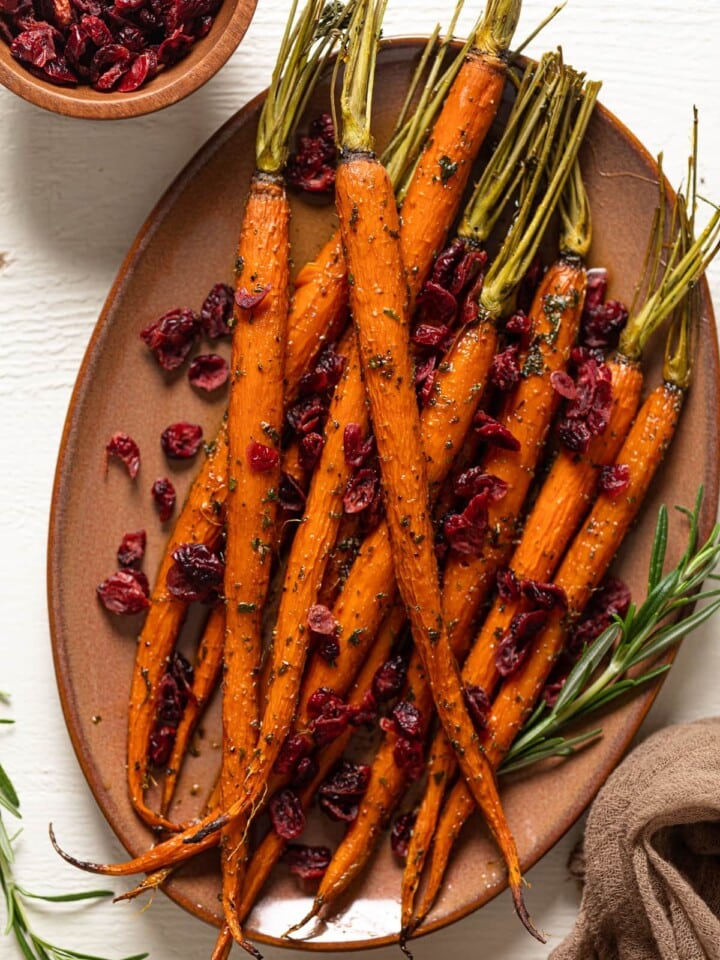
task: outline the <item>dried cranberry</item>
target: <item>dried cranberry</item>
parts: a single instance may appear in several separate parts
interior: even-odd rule
[[[214,597],[223,580],[224,574],[224,564],[219,556],[200,543],[189,543],[178,546],[172,553],[173,564],[167,572],[167,587],[172,595],[187,602],[198,601],[204,602]]]
[[[117,615],[130,615],[145,611],[149,606],[149,585],[146,575],[140,571],[129,568],[125,568],[118,571],[97,586],[97,593],[106,610]]]
[[[394,723],[397,734],[412,739],[419,739],[423,737],[424,733],[424,728],[423,717],[421,713],[415,705],[408,701],[400,701],[394,708],[391,715]]]
[[[376,698],[372,690],[366,690],[359,703],[349,704],[347,709],[349,723],[353,726],[357,727],[367,724],[372,724],[377,718],[378,707]]]
[[[307,622],[311,638],[319,655],[328,662],[334,662],[338,656],[340,651],[338,639],[339,626],[328,607],[317,603],[309,608]]]
[[[202,426],[185,422],[178,422],[167,427],[161,436],[161,445],[166,457],[173,459],[190,459],[197,453],[202,443],[203,435]]]
[[[512,344],[493,358],[489,374],[489,382],[499,391],[508,392],[516,387],[521,377],[521,371],[519,361],[519,349],[516,344]]]
[[[449,327],[443,324],[435,325],[424,323],[418,324],[411,336],[411,341],[418,346],[434,348],[438,348],[444,351],[449,346],[447,342],[451,332]]]
[[[336,352],[334,346],[330,345],[322,352],[313,371],[302,376],[299,386],[299,396],[305,396],[315,394],[329,395],[330,391],[339,383],[346,363],[346,358]]]
[[[443,525],[444,537],[451,548],[457,553],[468,556],[478,556],[483,549],[488,522],[487,506],[488,502],[488,493],[484,492],[476,495],[472,498],[462,513],[452,514],[445,518]]]
[[[572,452],[583,453],[587,451],[592,435],[586,423],[579,420],[567,420],[559,422],[557,430],[558,438],[564,446]]]
[[[188,380],[193,387],[208,392],[216,390],[223,386],[227,381],[229,376],[228,364],[224,358],[216,354],[198,355],[191,363],[188,370]]]
[[[291,780],[291,788],[300,789],[312,781],[316,776],[318,772],[318,764],[316,759],[312,756],[306,756],[299,761],[297,767]]]
[[[432,318],[434,323],[451,325],[457,312],[458,304],[455,296],[437,282],[430,280],[424,284],[417,298],[417,305],[422,311],[423,316]]]
[[[205,336],[210,339],[217,339],[230,333],[230,324],[233,315],[234,297],[234,291],[228,284],[219,283],[214,285],[208,294],[201,309],[200,320]]]
[[[271,285],[268,284],[251,292],[244,288],[241,288],[235,292],[234,299],[237,306],[243,310],[251,310],[261,304],[271,289]]]
[[[477,279],[487,263],[488,257],[486,251],[471,250],[465,254],[455,268],[452,279],[448,288],[453,295],[458,297],[474,283],[477,289]]]
[[[322,878],[331,860],[331,852],[327,846],[311,846],[303,844],[287,844],[283,853],[283,860],[289,864],[290,872],[298,876],[303,880],[317,880]]]
[[[274,470],[279,463],[279,452],[272,447],[255,441],[251,441],[246,452],[248,462],[250,467],[253,472],[266,472]]]
[[[603,467],[600,472],[599,481],[599,490],[612,498],[618,497],[628,489],[631,480],[630,467],[626,464],[616,464]]]
[[[375,452],[375,440],[372,433],[363,441],[361,426],[356,423],[348,423],[344,429],[343,438],[343,444],[344,458],[347,465],[354,468],[361,468]]]
[[[188,699],[194,699],[194,694],[192,688],[194,676],[194,669],[187,659],[179,652],[175,651],[172,656],[170,666],[170,673],[176,682],[182,698],[184,706]]]
[[[570,375],[566,371],[560,370],[554,370],[550,377],[551,383],[555,391],[563,398],[569,400],[574,400],[577,396],[577,389],[575,383]]]
[[[366,467],[357,471],[349,481],[343,499],[344,512],[348,514],[355,514],[366,510],[373,502],[379,491],[379,477],[376,469]]]
[[[436,366],[437,358],[432,356],[416,368],[415,381],[419,404],[422,409],[427,405],[431,398],[437,381],[438,371]]]
[[[139,565],[144,555],[146,544],[146,533],[144,529],[136,532],[125,533],[117,552],[117,559],[120,567],[133,567]]]
[[[567,609],[567,597],[563,588],[552,583],[547,583],[531,579],[520,579],[519,584],[520,593],[537,608],[551,610],[556,607]]]
[[[113,89],[121,78],[128,70],[133,56],[128,49],[121,44],[111,43],[100,48],[93,57],[90,64],[90,81],[93,87],[101,91],[108,91]]]
[[[309,136],[298,137],[297,151],[288,160],[285,173],[288,184],[295,189],[313,193],[328,193],[333,190],[335,177],[335,167],[337,156],[332,118],[329,114],[324,114],[311,125]]]
[[[605,351],[616,344],[620,333],[628,319],[628,312],[624,304],[615,300],[605,301],[607,289],[607,271],[601,268],[588,271],[586,287],[586,295],[581,322],[580,342],[588,347]]]
[[[323,437],[320,433],[313,432],[306,435],[300,440],[298,454],[298,459],[301,466],[305,471],[310,472],[315,468],[321,456],[325,441]]]
[[[273,770],[277,773],[283,775],[290,775],[295,772],[300,761],[302,759],[308,755],[311,749],[311,744],[305,736],[298,734],[288,734],[282,744],[278,756],[274,763]]]
[[[327,705],[343,705],[344,701],[331,688],[321,687],[312,693],[308,699],[306,707],[309,717],[319,717],[325,709]]]
[[[306,498],[305,492],[298,481],[291,475],[282,471],[279,486],[279,504],[285,512],[292,515],[301,514],[304,510]]]
[[[628,611],[631,599],[631,594],[624,582],[617,578],[609,577],[593,595],[579,623],[571,632],[567,646],[572,654],[577,654],[599,636],[612,622],[614,617],[624,617]]]
[[[477,731],[485,730],[491,706],[490,700],[485,690],[478,685],[473,684],[469,684],[464,687],[463,692],[465,703],[474,726]]]
[[[506,677],[512,675],[521,665],[527,655],[530,642],[546,625],[548,618],[548,613],[544,610],[534,610],[514,615],[512,620],[509,629],[499,642],[495,657],[495,666],[501,676]]]
[[[305,826],[305,816],[300,799],[292,790],[284,789],[275,794],[269,802],[269,813],[273,828],[278,836],[286,840],[293,840],[301,834]]]
[[[575,452],[585,452],[592,437],[601,434],[607,427],[612,407],[612,389],[610,368],[605,364],[599,362],[585,351],[573,351],[573,361],[577,368],[573,395],[566,400],[563,413],[558,425],[558,435],[562,443]],[[566,395],[572,393],[570,386],[564,378],[560,380],[556,377],[553,384],[558,390],[558,382]]]
[[[350,715],[347,705],[340,697],[325,688],[320,688],[311,697],[307,705],[308,713],[314,717],[310,725],[311,730],[315,743],[321,746],[330,742],[342,734],[348,726]]]
[[[162,678],[158,686],[156,715],[159,722],[175,727],[180,723],[184,706],[176,680],[170,673],[166,673]]]
[[[157,507],[160,521],[164,523],[169,519],[172,514],[176,500],[176,493],[175,488],[171,481],[167,478],[159,478],[153,484],[151,490],[151,494]]]
[[[465,255],[466,247],[465,243],[461,238],[456,238],[437,255],[432,267],[430,278],[434,283],[445,289],[449,289],[456,270]]]
[[[58,55],[56,58],[50,61],[38,72],[43,78],[56,85],[73,87],[77,85],[79,80],[69,67],[67,62],[64,56]],[[38,73],[37,69],[33,67],[29,67],[31,72]]]
[[[149,737],[149,757],[150,761],[154,766],[161,767],[166,765],[170,757],[176,738],[176,727],[169,725],[162,725],[154,728]]]
[[[519,338],[524,338],[528,336],[531,330],[531,321],[528,315],[523,310],[518,310],[505,322],[505,329],[506,333]]]
[[[516,601],[520,598],[520,590],[518,581],[513,571],[509,567],[498,571],[496,579],[498,594],[501,600],[505,603]]]
[[[372,690],[376,698],[381,701],[387,701],[399,695],[405,684],[407,673],[407,666],[403,656],[397,655],[380,666],[375,673],[372,682]]]
[[[356,819],[358,811],[358,805],[368,786],[371,769],[369,765],[353,763],[347,760],[342,760],[334,772],[323,781],[318,790],[318,801],[320,809],[334,820],[347,822],[351,822]]]
[[[406,861],[413,829],[417,818],[417,813],[412,811],[400,814],[396,816],[393,822],[390,834],[390,843],[393,854],[403,863]]]
[[[182,365],[190,351],[199,333],[199,326],[196,314],[190,308],[177,308],[168,312],[142,330],[140,336],[150,349],[161,368],[167,371],[172,371]]]
[[[109,45],[113,43],[113,37],[111,32],[105,22],[98,16],[86,15],[81,17],[80,21],[80,25],[83,31],[96,48],[100,48]]]
[[[454,480],[454,491],[457,496],[468,500],[479,494],[487,493],[489,502],[498,502],[506,496],[508,487],[505,481],[494,475],[484,473],[482,467],[476,466],[465,471]]]
[[[113,435],[105,446],[106,456],[106,470],[109,457],[115,457],[119,459],[124,463],[131,478],[135,479],[140,467],[140,451],[136,442],[127,434],[118,432]]]
[[[62,39],[59,31],[47,23],[38,22],[35,26],[19,33],[14,39],[11,45],[11,54],[17,59],[41,69],[58,56],[56,43]]]
[[[311,395],[298,401],[287,411],[286,418],[289,425],[297,436],[301,437],[312,432],[316,432],[326,413],[326,406],[319,395]]]
[[[515,452],[520,450],[520,444],[508,428],[483,411],[478,411],[474,418],[474,424],[477,435],[482,440],[492,445]]]
[[[177,62],[186,56],[189,52],[194,42],[194,38],[191,35],[184,33],[182,27],[178,27],[172,34],[164,39],[157,49],[157,55],[158,63],[165,65],[171,65]]]
[[[425,770],[425,761],[422,743],[418,740],[399,737],[396,741],[393,750],[393,758],[395,763],[411,781],[418,780]]]

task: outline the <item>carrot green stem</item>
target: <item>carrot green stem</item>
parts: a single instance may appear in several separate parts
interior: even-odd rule
[[[324,0],[308,0],[301,12],[297,14],[298,0],[292,0],[291,9],[265,103],[260,116],[256,142],[256,166],[259,171],[270,174],[279,174],[287,160],[289,140],[293,129],[304,109],[314,85],[335,41],[339,35],[343,21],[355,0],[348,0],[347,7],[340,3],[326,4]]]
[[[589,203],[583,180],[579,159],[576,159],[558,205],[561,222],[561,230],[559,240],[559,249],[562,254],[574,256],[586,260],[592,237],[591,217]]]
[[[353,11],[349,27],[344,77],[340,99],[342,125],[341,144],[343,149],[349,152],[364,151],[373,152],[373,140],[370,128],[370,118],[372,107],[376,58],[381,27],[387,0],[359,0]]]
[[[521,10],[521,0],[488,0],[482,19],[473,36],[473,45],[476,49],[494,56],[501,57],[506,55],[516,29]]]

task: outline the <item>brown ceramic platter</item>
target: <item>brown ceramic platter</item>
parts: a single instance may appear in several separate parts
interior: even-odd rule
[[[158,437],[169,423],[183,419],[202,424],[207,438],[214,436],[227,400],[223,394],[208,400],[194,393],[183,374],[164,378],[137,334],[150,321],[176,305],[198,309],[213,283],[230,280],[246,184],[252,171],[254,133],[260,103],[257,99],[232,118],[201,150],[160,201],[134,243],[112,289],[87,350],[70,405],[56,475],[49,542],[49,604],[57,678],[69,732],[87,780],[109,824],[133,856],[146,849],[156,839],[132,812],[125,787],[126,704],[139,619],[110,617],[96,600],[95,585],[115,570],[115,552],[124,532],[145,527],[149,536],[144,568],[152,575],[170,530],[161,526],[151,502],[150,487],[155,479],[169,474],[183,499],[197,467],[176,468],[164,459]],[[604,109],[597,108],[584,150],[584,167],[594,220],[594,238],[589,263],[610,269],[610,295],[631,302],[657,197],[655,163],[633,136]],[[577,819],[623,754],[657,691],[653,688],[602,718],[603,738],[571,760],[546,764],[504,782],[504,801],[525,869],[539,859]],[[705,484],[704,530],[711,523],[718,492],[718,366],[715,327],[705,286],[703,320],[694,383],[683,412],[680,429],[635,528],[622,549],[617,569],[641,599],[656,513],[660,503],[692,505],[700,482]],[[322,950],[344,950],[392,942],[398,930],[400,870],[384,841],[361,882],[355,885],[332,922],[312,928],[313,938],[292,943]],[[424,930],[436,929],[483,905],[505,887],[504,868],[477,818],[465,831],[455,853],[444,890]],[[282,933],[308,911],[311,900],[284,868],[277,868],[247,924],[248,936],[279,944]],[[218,703],[205,719],[197,753],[185,765],[173,813],[181,820],[198,811],[219,766]],[[380,59],[375,128],[380,142],[388,134],[420,48],[417,40],[387,44]],[[167,885],[168,895],[206,921],[219,923],[219,874],[214,857],[193,863]],[[295,265],[304,264],[325,241],[333,224],[333,208],[295,200],[292,234]],[[139,442],[143,464],[134,483],[117,463],[104,468],[104,444],[115,431],[126,431]],[[340,836],[337,826],[316,821],[303,840],[333,844]],[[647,352],[647,383],[654,386],[660,379],[661,345]],[[678,559],[684,536],[682,519],[673,515],[669,559]],[[327,106],[328,87],[319,91],[307,114],[312,117]],[[73,850],[74,855],[95,859],[93,850]]]
[[[81,84],[76,87],[61,87],[36,77],[12,56],[9,45],[0,39],[0,83],[29,102],[59,114],[90,119],[122,119],[151,113],[179,101],[200,87],[216,73],[234,52],[247,30],[255,10],[257,0],[224,0],[207,35],[196,42],[186,57],[177,63],[160,71],[155,78],[136,91],[125,93],[119,91],[101,92],[86,84]]]

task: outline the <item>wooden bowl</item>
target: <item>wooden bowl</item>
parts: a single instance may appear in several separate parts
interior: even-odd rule
[[[145,850],[156,840],[130,807],[125,779],[127,700],[139,626],[137,618],[111,618],[96,601],[95,585],[115,570],[115,551],[124,532],[145,527],[149,536],[144,568],[153,575],[169,532],[160,525],[149,494],[154,479],[170,474],[182,502],[196,468],[178,470],[167,463],[160,450],[159,434],[170,423],[183,418],[203,425],[207,439],[215,435],[227,397],[207,401],[191,391],[183,374],[164,379],[137,334],[148,322],[174,306],[199,307],[212,283],[230,280],[261,99],[256,99],[230,120],[196,155],[158,204],[135,241],[111,291],[89,345],[71,400],[56,473],[49,541],[49,605],[57,679],[68,729],[85,775],[110,826],[133,856]],[[588,263],[610,269],[610,295],[631,302],[657,199],[657,165],[636,139],[601,106],[593,117],[582,157],[594,221],[594,240]],[[532,768],[503,782],[503,799],[525,870],[541,857],[578,818],[621,757],[658,691],[656,684],[592,723],[603,727],[604,737],[572,759]],[[641,601],[658,505],[693,505],[700,481],[706,484],[702,531],[711,526],[718,494],[718,357],[712,311],[704,283],[703,320],[695,373],[676,437],[635,527],[623,546],[616,569]],[[312,930],[313,938],[291,945],[334,952],[393,942],[398,934],[400,870],[384,837],[362,879],[344,897],[335,920]],[[421,932],[438,928],[482,905],[506,887],[505,868],[478,817],[467,826],[454,852],[443,891]],[[282,946],[282,932],[308,912],[311,898],[282,867],[276,870],[247,922],[248,937]],[[197,753],[186,761],[172,813],[180,821],[198,812],[220,765],[218,700],[205,719]],[[384,46],[380,59],[374,128],[381,143],[388,135],[421,47],[417,41],[396,41]],[[167,893],[189,911],[209,922],[220,923],[218,863],[209,854],[179,871],[167,885]],[[334,227],[333,208],[293,199],[292,254],[297,268],[314,255]],[[129,433],[139,442],[143,460],[134,483],[116,463],[104,474],[104,443],[118,429]],[[648,391],[660,381],[662,360],[662,334],[648,349],[644,362]],[[672,509],[668,562],[676,563],[684,545],[684,520]],[[335,844],[341,825],[315,820],[305,842]],[[314,117],[328,104],[326,86],[308,107],[308,117]],[[71,854],[96,860],[96,850],[72,850]]]
[[[36,77],[11,55],[10,48],[6,42],[0,40],[0,83],[29,102],[53,112],[68,116],[101,120],[123,119],[142,115],[162,109],[183,99],[208,81],[230,57],[246,33],[258,0],[224,0],[209,33],[194,44],[187,56],[177,63],[160,71],[155,78],[135,92],[99,92],[85,83],[74,88],[61,87]]]

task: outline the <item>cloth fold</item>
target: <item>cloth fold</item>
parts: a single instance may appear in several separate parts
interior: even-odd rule
[[[581,907],[573,932],[550,954],[552,960],[720,960],[720,717],[662,729],[637,747],[612,774],[595,800],[589,813],[580,857],[574,856],[571,866],[584,882]]]

